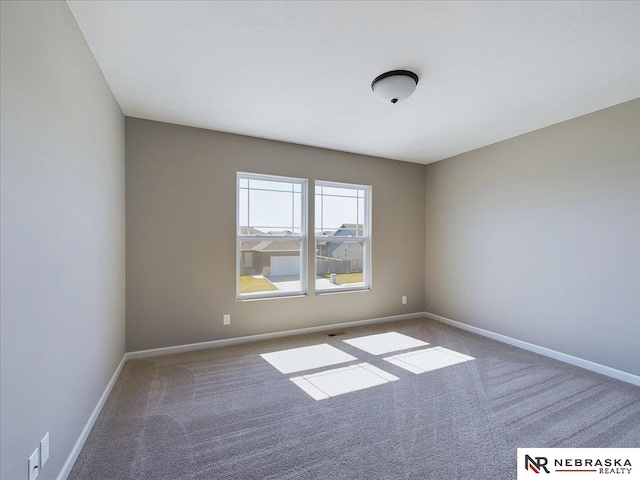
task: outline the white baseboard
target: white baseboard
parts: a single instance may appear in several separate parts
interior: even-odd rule
[[[66,480],[70,473],[89,435],[121,371],[126,361],[126,354],[125,354],[115,371],[97,403],[80,435],[57,477],[57,480]]]
[[[231,338],[176,346],[130,352],[125,355],[127,360],[151,357],[192,351],[204,349],[214,348],[266,340],[283,337],[316,333],[337,329],[355,327],[401,320],[421,318],[425,315],[422,311],[417,313],[405,314],[341,323],[276,332]]]
[[[640,376],[619,370],[577,357],[510,337],[456,321],[451,319],[427,312],[422,313],[426,317],[476,334],[502,342],[511,345],[561,361],[635,385],[640,387]]]

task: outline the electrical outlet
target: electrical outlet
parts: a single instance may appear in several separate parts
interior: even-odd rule
[[[43,438],[40,443],[40,468],[42,468],[48,459],[49,457],[49,432],[47,432]]]
[[[223,325],[230,325],[230,314],[224,314],[223,317]]]
[[[28,480],[35,480],[39,473],[40,468],[39,463],[39,448],[37,448],[28,459]]]
[[[402,304],[405,305],[407,304],[407,296],[402,296]]]

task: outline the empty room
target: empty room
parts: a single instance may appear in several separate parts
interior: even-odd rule
[[[413,479],[640,478],[640,1],[161,1],[1,0],[0,311],[0,476],[1,480],[256,479]]]

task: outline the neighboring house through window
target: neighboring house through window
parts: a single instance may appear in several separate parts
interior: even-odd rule
[[[307,278],[306,231],[307,218],[306,213],[307,180],[283,177],[238,173],[237,178],[237,298],[241,300],[245,299],[295,295],[306,293]]]

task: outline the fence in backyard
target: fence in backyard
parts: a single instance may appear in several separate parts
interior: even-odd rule
[[[324,257],[316,256],[316,274],[321,275],[327,275],[333,273],[340,274],[362,272],[363,266],[363,262],[362,258],[354,259],[337,259],[330,257]]]

